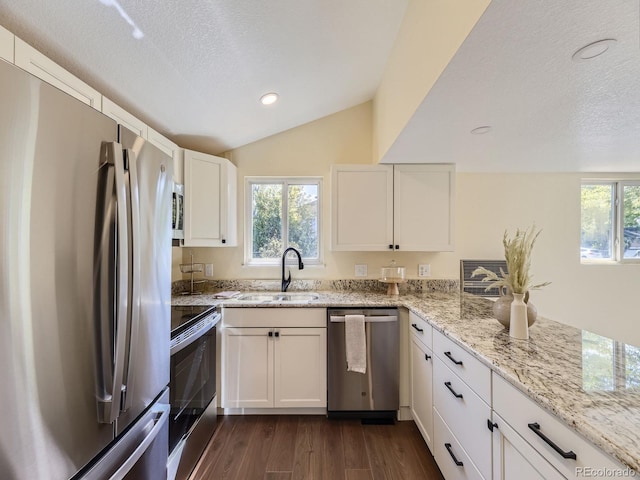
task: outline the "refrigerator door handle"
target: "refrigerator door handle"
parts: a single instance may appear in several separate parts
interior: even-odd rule
[[[101,253],[100,268],[109,270],[109,274],[101,274],[97,290],[101,292],[116,290],[113,315],[104,315],[105,311],[111,311],[111,307],[103,305],[112,298],[111,292],[100,297],[101,308],[100,329],[103,337],[113,335],[113,348],[106,348],[104,337],[101,343],[101,371],[106,379],[104,387],[105,391],[98,397],[100,422],[112,424],[120,413],[122,385],[125,357],[129,302],[129,269],[128,206],[123,154],[121,145],[115,142],[103,143],[106,159],[102,167],[111,170],[108,174],[108,182],[113,182],[113,186],[107,184],[105,190],[105,212],[109,213],[113,207],[112,198],[115,192],[115,210],[116,226],[116,242],[117,262],[115,266],[115,287],[109,263],[111,246],[107,244],[110,240],[110,235],[104,231],[110,228],[109,221],[105,218],[102,225],[103,231],[100,237],[102,244],[99,249]],[[109,285],[102,285],[105,281]],[[113,325],[104,325],[108,322]]]
[[[122,411],[126,411],[131,407],[134,396],[130,390],[134,382],[135,363],[136,355],[132,347],[138,344],[141,302],[140,285],[140,247],[140,198],[138,184],[138,176],[136,158],[134,151],[130,149],[124,149],[125,163],[128,168],[128,186],[130,202],[129,206],[130,220],[130,248],[132,253],[130,257],[131,262],[128,279],[131,290],[130,305],[130,325],[129,340],[126,346],[126,363],[127,367],[122,382],[123,403],[120,407]]]

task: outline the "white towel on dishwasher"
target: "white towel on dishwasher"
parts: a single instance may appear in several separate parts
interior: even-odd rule
[[[365,319],[364,315],[345,315],[345,343],[346,351],[347,371],[351,371],[364,374],[366,371],[367,362],[366,353]]]

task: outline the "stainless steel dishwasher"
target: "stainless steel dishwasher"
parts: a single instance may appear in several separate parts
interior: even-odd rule
[[[328,417],[352,417],[366,419],[395,419],[399,405],[399,331],[398,310],[394,308],[343,308],[327,310],[328,331]],[[345,315],[358,315],[365,315],[365,325],[367,368],[364,374],[347,371],[345,343]]]

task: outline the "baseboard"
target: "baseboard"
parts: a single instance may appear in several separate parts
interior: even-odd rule
[[[223,415],[326,415],[327,411],[326,408],[317,407],[319,408],[223,408]]]

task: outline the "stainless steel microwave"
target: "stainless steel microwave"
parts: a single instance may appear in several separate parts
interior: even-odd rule
[[[172,238],[175,240],[179,240],[184,239],[184,185],[174,183],[173,194],[172,219]]]

